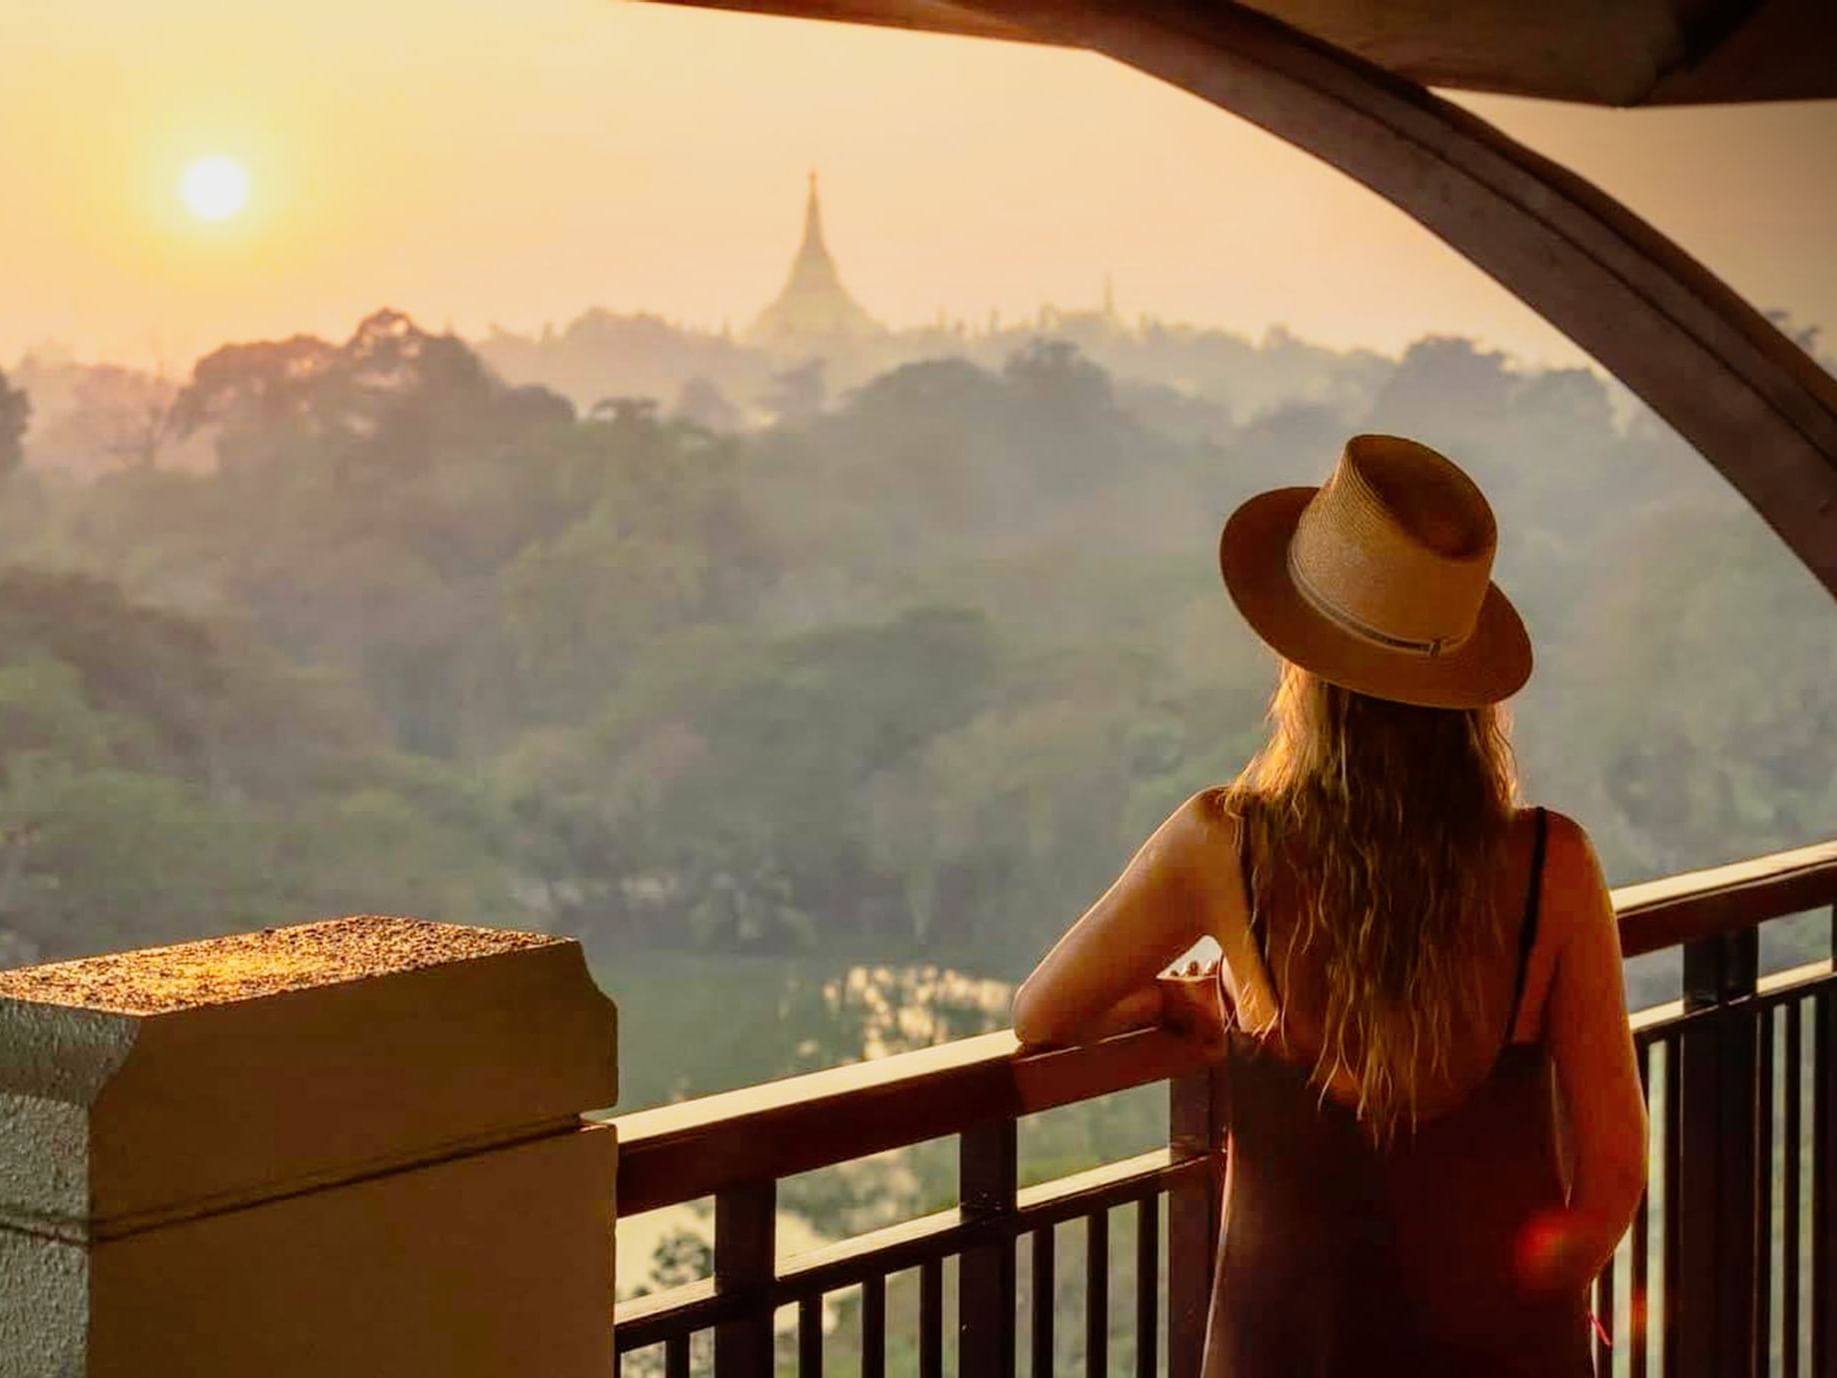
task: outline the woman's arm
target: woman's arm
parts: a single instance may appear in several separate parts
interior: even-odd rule
[[[1648,1140],[1646,1114],[1626,1007],[1618,924],[1600,868],[1585,832],[1569,819],[1552,814],[1544,913],[1563,928],[1544,1016],[1544,1026],[1568,1120],[1574,1171],[1568,1208],[1531,1242],[1525,1265],[1532,1279],[1560,1286],[1584,1285],[1603,1267],[1630,1223],[1645,1184]]]
[[[1156,982],[1130,991],[1078,1031],[1078,1041],[1093,1041],[1135,1029],[1151,1027],[1160,1024],[1165,1016],[1160,984]]]
[[[1013,1004],[1013,1027],[1022,1044],[1060,1044],[1088,1039],[1161,1020],[1161,995],[1156,976],[1207,932],[1208,886],[1205,858],[1212,841],[1212,811],[1204,792],[1181,805],[1144,844],[1115,883],[1058,942],[1016,992]]]

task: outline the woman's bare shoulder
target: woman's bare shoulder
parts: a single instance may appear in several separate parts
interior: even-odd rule
[[[1555,809],[1544,809],[1547,819],[1547,863],[1554,875],[1591,882],[1599,880],[1601,871],[1592,840],[1583,825],[1572,817]]]
[[[1581,925],[1612,917],[1611,902],[1592,840],[1581,823],[1570,816],[1553,809],[1546,809],[1548,834],[1542,883],[1543,915],[1555,938]]]
[[[1190,796],[1168,816],[1138,856],[1138,864],[1152,868],[1184,885],[1211,912],[1224,896],[1220,889],[1233,883],[1240,820],[1230,787],[1206,787]]]
[[[1214,785],[1200,790],[1189,798],[1181,807],[1182,811],[1190,812],[1196,819],[1215,826],[1222,825],[1235,830],[1242,806],[1240,791],[1230,785]]]
[[[1597,869],[1592,841],[1581,823],[1555,808],[1528,805],[1516,808],[1512,825],[1527,842],[1533,837],[1538,814],[1544,815],[1546,830],[1546,876],[1558,872],[1587,871]]]
[[[1195,855],[1214,856],[1222,846],[1228,854],[1234,854],[1241,823],[1241,802],[1236,791],[1228,786],[1212,786],[1201,790],[1188,798],[1175,812],[1170,820],[1182,841],[1195,849]]]

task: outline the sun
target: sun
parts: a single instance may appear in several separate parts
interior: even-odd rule
[[[224,155],[210,155],[197,159],[188,165],[180,182],[180,196],[188,210],[197,218],[208,221],[220,221],[233,217],[244,209],[248,199],[249,177],[242,165]]]

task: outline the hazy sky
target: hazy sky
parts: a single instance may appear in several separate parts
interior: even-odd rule
[[[1274,321],[1321,342],[1394,348],[1425,330],[1463,330],[1531,359],[1574,358],[1573,348],[1414,223],[1328,169],[1227,115],[1098,57],[1019,46],[598,0],[322,0],[309,5],[230,4],[220,0],[6,0],[0,25],[0,364],[40,341],[59,340],[85,357],[164,358],[178,370],[218,342],[310,331],[341,338],[364,312],[386,303],[467,332],[565,322],[587,306],[650,310],[693,324],[743,326],[779,287],[798,234],[806,169],[821,171],[831,245],[862,304],[891,324],[1096,304],[1109,271],[1121,309],[1260,332]],[[1468,97],[1478,112],[1605,185],[1762,305],[1837,327],[1837,104],[1631,112]],[[185,166],[210,152],[239,159],[252,178],[248,211],[218,225],[193,219],[177,196]]]

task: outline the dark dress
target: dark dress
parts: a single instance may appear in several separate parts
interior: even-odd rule
[[[1506,1041],[1487,1075],[1453,1108],[1399,1130],[1393,1143],[1379,1150],[1360,1132],[1352,1110],[1308,1085],[1308,1069],[1239,1029],[1229,1034],[1229,1133],[1223,1228],[1206,1343],[1204,1378],[1297,1378],[1302,1375],[1519,1375],[1549,1378],[1590,1374],[1585,1296],[1529,1291],[1514,1280],[1514,1261],[1538,1212],[1563,1206],[1551,1061],[1542,1042],[1511,1044],[1535,933],[1547,823],[1541,809]],[[1267,938],[1253,911],[1251,925],[1268,972]]]

